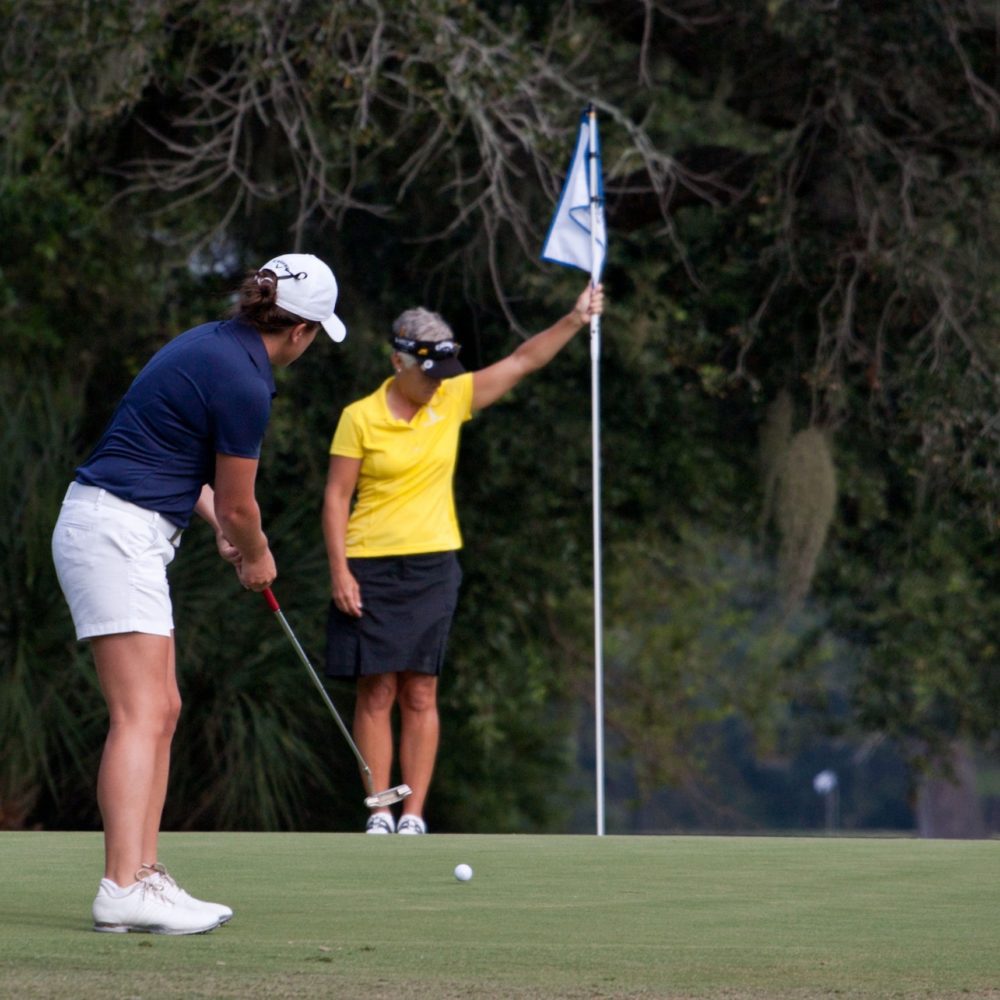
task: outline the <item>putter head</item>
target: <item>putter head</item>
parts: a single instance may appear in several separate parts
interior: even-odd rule
[[[368,808],[378,808],[388,806],[397,803],[412,794],[412,789],[407,784],[401,784],[392,788],[372,794],[365,799],[365,806]]]

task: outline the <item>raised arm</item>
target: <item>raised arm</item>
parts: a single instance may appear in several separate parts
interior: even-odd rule
[[[336,605],[342,612],[358,617],[362,615],[362,603],[359,585],[349,570],[346,554],[346,534],[351,501],[357,482],[361,464],[361,459],[332,455],[330,459],[322,515],[322,525],[331,578],[331,595]]]
[[[499,400],[526,376],[548,364],[585,324],[589,323],[591,316],[600,315],[603,310],[603,285],[592,288],[589,283],[578,298],[573,310],[550,327],[519,345],[510,355],[492,365],[474,372],[472,409],[476,410],[484,408]]]

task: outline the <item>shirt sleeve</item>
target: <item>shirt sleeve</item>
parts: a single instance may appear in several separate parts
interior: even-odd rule
[[[329,454],[358,459],[364,458],[363,430],[360,424],[356,419],[349,406],[342,413],[332,440]]]
[[[474,391],[474,376],[472,372],[467,372],[450,380],[452,384],[456,399],[456,410],[462,422],[470,420],[474,415],[472,407]]]
[[[262,444],[269,419],[271,400],[266,386],[258,378],[251,381],[223,384],[213,398],[212,413],[214,429],[214,446],[217,453],[236,457],[259,458]]]

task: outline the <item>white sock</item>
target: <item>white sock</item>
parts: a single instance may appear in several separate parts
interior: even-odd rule
[[[137,882],[125,887],[120,886],[111,879],[105,878],[100,881],[107,893],[115,898],[121,898],[131,893],[136,888]]]

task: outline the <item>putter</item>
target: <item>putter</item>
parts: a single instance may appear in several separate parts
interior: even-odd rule
[[[274,613],[302,663],[306,668],[311,678],[358,762],[368,794],[364,804],[370,809],[385,807],[401,801],[412,793],[412,789],[406,784],[401,784],[383,791],[376,791],[370,769],[306,654],[291,628],[270,588],[266,588],[262,593],[270,609]]]

